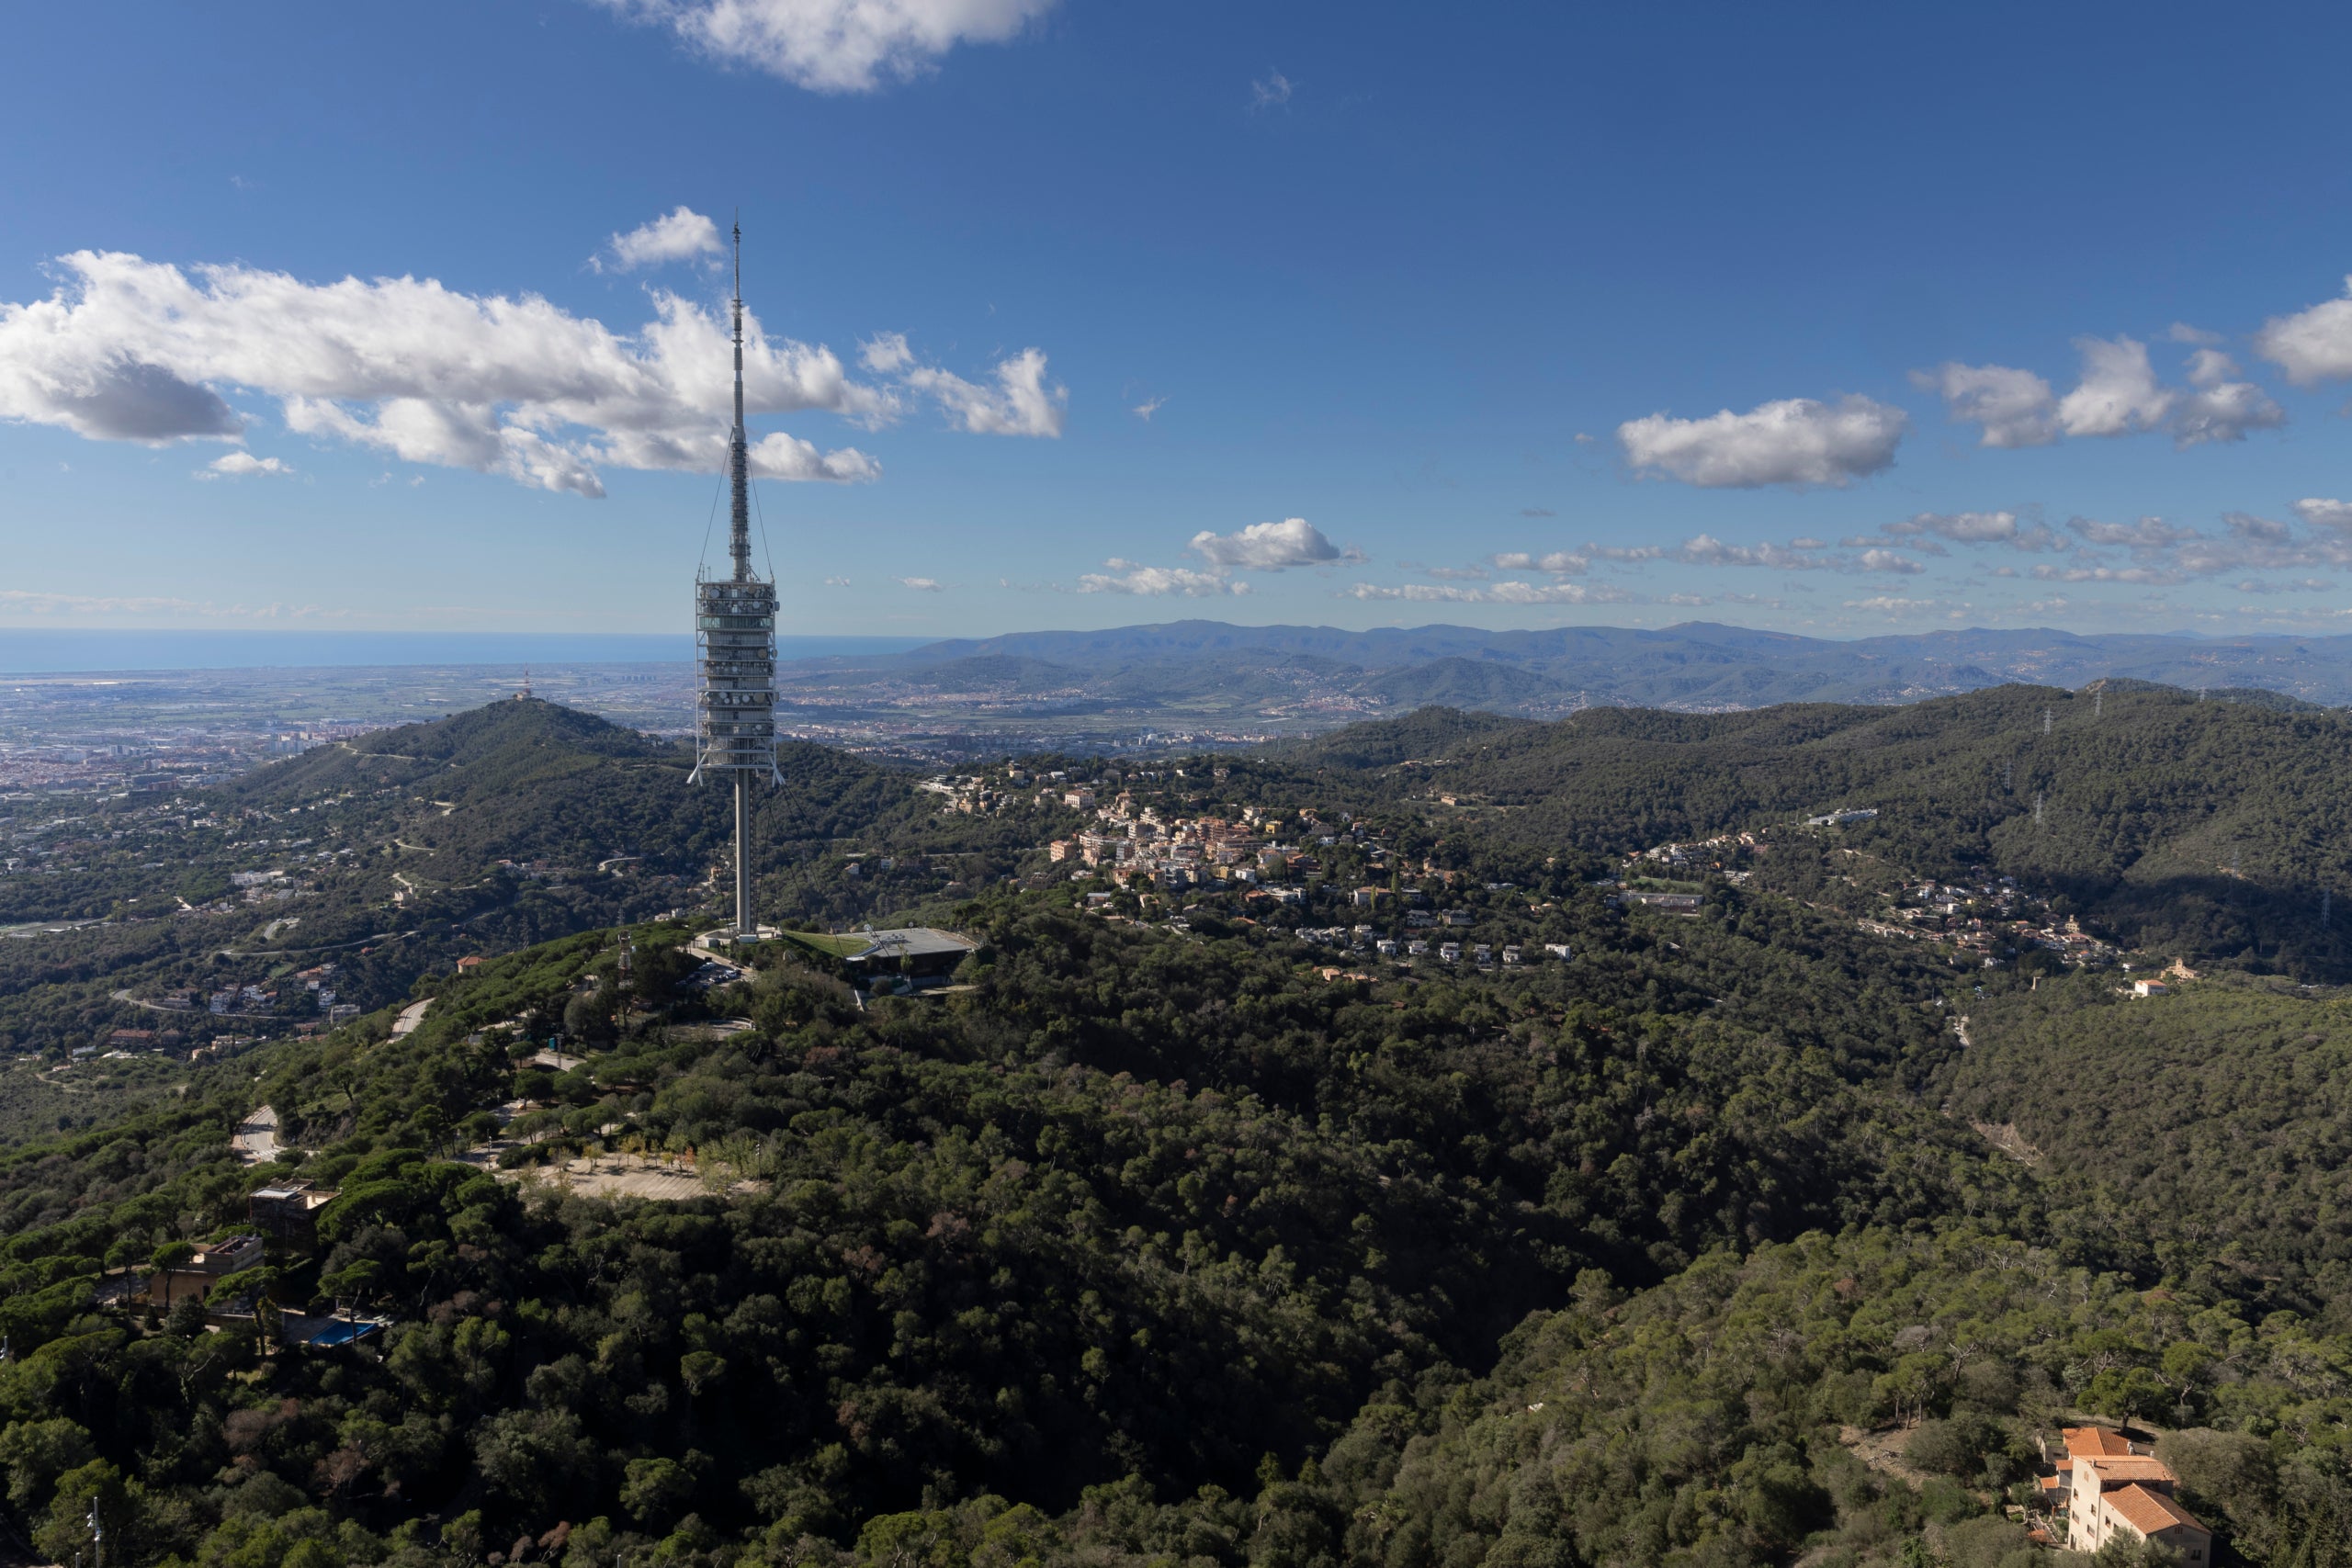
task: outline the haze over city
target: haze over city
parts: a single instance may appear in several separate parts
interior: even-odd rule
[[[1111,6],[1088,0],[683,1],[536,7],[144,9],[96,49],[86,12],[28,13],[0,66],[0,132],[17,152],[0,227],[0,626],[682,632],[727,430],[725,232],[741,215],[761,542],[790,633],[964,636],[1193,618],[1346,626],[1733,624],[1838,637],[1969,626],[2218,633],[2340,631],[2352,538],[2352,214],[2336,93],[2341,17],[2319,7],[2264,6],[2216,36],[2183,8],[1519,10],[1434,22],[1422,7]]]

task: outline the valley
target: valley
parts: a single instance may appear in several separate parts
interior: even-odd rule
[[[2129,1429],[2222,1550],[2251,1562],[2346,1562],[2352,1483],[2335,1461],[2352,1399],[2339,1139],[2345,1029],[2331,908],[2344,731],[2335,715],[2113,684],[2095,693],[2007,686],[1894,708],[1809,706],[1713,716],[1619,709],[1545,722],[1437,708],[1274,748],[1152,759],[1023,755],[939,776],[799,746],[759,808],[758,898],[782,928],[715,976],[699,943],[726,824],[671,744],[540,700],[512,700],[308,751],[206,791],[11,819],[53,874],[0,881],[23,937],[2,942],[0,1148],[0,1456],[28,1538],[60,1551],[100,1495],[147,1559],[435,1562],[469,1552],[610,1568],[645,1553],[695,1562],[2037,1562],[2065,1545],[2043,1481],[2062,1428]],[[970,944],[948,972],[911,980],[860,965],[865,924],[946,927]],[[188,1247],[253,1233],[266,1247],[168,1313],[140,1292]],[[300,1225],[261,1229],[259,1191],[293,1193]],[[269,1143],[232,1146],[266,1105]]]

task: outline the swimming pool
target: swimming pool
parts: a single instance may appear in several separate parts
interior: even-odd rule
[[[333,1323],[311,1338],[310,1343],[315,1346],[336,1347],[349,1344],[377,1331],[382,1325],[370,1322],[336,1321]]]

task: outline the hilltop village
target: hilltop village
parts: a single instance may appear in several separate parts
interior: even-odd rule
[[[1545,895],[1441,866],[1425,852],[1405,852],[1402,825],[1306,807],[1234,804],[1188,816],[1166,804],[1173,789],[1189,783],[1185,769],[1032,773],[1017,766],[992,773],[933,777],[923,785],[949,814],[1075,813],[1084,825],[1038,847],[1049,869],[1032,881],[1089,884],[1088,905],[1107,919],[1180,919],[1210,901],[1261,920],[1292,926],[1301,940],[1340,951],[1358,962],[1464,964],[1484,968],[1569,957],[1566,942],[1447,941],[1449,930],[1474,927],[1496,908],[1536,917],[1556,907]],[[1999,968],[2036,953],[2066,967],[2150,967],[2013,877],[1988,873],[1952,881],[1917,875],[1838,841],[1842,829],[1878,818],[1873,808],[1836,808],[1802,817],[1780,827],[1659,844],[1626,854],[1614,875],[1593,884],[1611,905],[1675,916],[1699,916],[1710,886],[1742,886],[1762,873],[1770,883],[1774,857],[1824,857],[1830,871],[1810,905],[1849,913],[1865,934],[1942,950],[1948,962],[1970,968]],[[1195,768],[1214,792],[1229,771]],[[1430,803],[1443,811],[1467,803],[1441,794]],[[1345,914],[1344,922],[1318,923],[1318,909]],[[2160,982],[2142,981],[2142,995],[2164,989]]]

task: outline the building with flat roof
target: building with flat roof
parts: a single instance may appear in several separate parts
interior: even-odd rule
[[[859,973],[903,975],[914,978],[939,977],[952,973],[964,958],[980,946],[977,941],[955,932],[933,928],[908,928],[865,932],[868,946],[861,952],[844,956],[844,963]]]
[[[290,1245],[306,1249],[316,1245],[317,1211],[339,1195],[336,1190],[319,1190],[306,1179],[276,1184],[255,1190],[249,1198],[249,1218],[257,1230]]]

